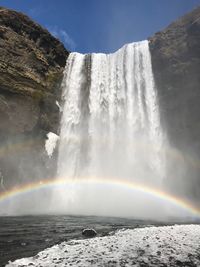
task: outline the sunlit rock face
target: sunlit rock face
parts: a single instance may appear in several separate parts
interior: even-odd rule
[[[170,25],[164,30],[155,34],[150,40],[150,49],[152,57],[152,62],[155,79],[157,86],[162,124],[166,129],[171,145],[176,151],[168,153],[168,158],[171,162],[169,168],[168,182],[171,181],[171,186],[176,193],[185,193],[192,198],[199,199],[200,185],[200,181],[199,177],[200,169],[200,125],[199,121],[200,107],[200,44],[200,7],[191,12]]]
[[[59,122],[59,109],[56,103],[60,96],[59,84],[68,54],[63,45],[55,38],[50,35],[50,33],[21,13],[10,10],[4,8],[0,8],[0,140],[1,144],[0,159],[0,170],[1,174],[4,178],[4,188],[27,181],[44,178],[47,168],[45,167],[46,161],[46,155],[44,147],[46,133],[51,132],[57,133]]]

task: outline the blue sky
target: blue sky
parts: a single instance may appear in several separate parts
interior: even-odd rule
[[[0,0],[0,6],[11,8],[23,12],[40,24],[48,29],[52,33],[61,39],[69,50],[85,53],[92,52],[112,52],[118,49],[126,43],[136,41],[144,40],[156,32],[161,30],[177,18],[190,11],[194,8],[200,5],[200,0],[56,0]]]

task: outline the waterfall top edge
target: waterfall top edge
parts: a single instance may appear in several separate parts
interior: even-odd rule
[[[70,55],[74,55],[77,54],[85,56],[88,55],[97,55],[95,54],[100,55],[112,55],[121,51],[127,47],[130,46],[137,46],[147,44],[150,42],[147,40],[143,40],[141,41],[129,43],[126,44],[121,47],[115,51],[111,53],[103,53],[99,52],[95,53],[97,52],[87,53],[71,52]]]

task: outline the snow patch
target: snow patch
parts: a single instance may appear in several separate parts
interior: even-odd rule
[[[51,132],[50,131],[47,135],[47,139],[45,143],[45,148],[47,153],[49,157],[51,157],[56,146],[57,142],[59,138],[59,136]]]
[[[101,237],[97,237],[92,239],[68,241],[44,250],[33,257],[17,260],[6,265],[7,267],[26,266],[33,266],[37,267],[41,266],[45,267],[54,266],[70,266],[83,267],[92,266],[99,267],[105,266],[109,267],[118,266],[173,266],[200,266],[200,225],[177,225],[175,226],[153,227],[140,228],[132,230],[120,230],[111,236]]]
[[[62,111],[62,107],[60,105],[58,101],[55,102],[58,107],[60,112]]]

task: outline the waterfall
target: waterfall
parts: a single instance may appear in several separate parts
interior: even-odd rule
[[[157,179],[161,180],[163,173],[161,158],[159,153],[163,137],[162,130],[160,124],[159,112],[156,92],[151,63],[151,57],[147,40],[126,45],[115,53],[111,54],[88,54],[84,55],[77,53],[71,53],[68,59],[62,84],[64,105],[61,123],[60,143],[58,165],[58,175],[62,177],[100,177],[115,177],[131,179],[136,179],[143,182],[149,182]]]
[[[107,188],[99,186],[92,186],[92,181],[98,179],[102,182],[115,180],[142,184],[146,186],[160,187],[165,174],[161,151],[163,140],[163,132],[160,123],[159,109],[151,62],[151,58],[148,41],[144,41],[125,45],[114,54],[89,54],[71,53],[67,61],[62,84],[63,101],[58,162],[58,178],[75,181],[90,180],[91,187],[86,185],[75,187],[71,186],[70,190],[57,193],[62,201],[56,201],[68,212],[79,213],[97,214],[97,207],[107,207],[107,209],[101,210],[100,214],[106,215],[117,214],[116,205],[120,206],[124,200],[121,215],[130,215],[130,208],[133,212],[133,206],[127,194],[123,194],[118,190],[116,194],[113,188]],[[141,198],[136,192],[132,201],[136,203],[147,203],[148,199]],[[112,203],[109,209],[108,199]],[[138,210],[142,210],[144,215],[144,210],[138,206]],[[103,194],[106,201],[103,205]],[[121,198],[120,202],[116,204],[119,199],[119,194]],[[154,202],[154,208],[158,204]],[[126,214],[123,209],[127,209]],[[93,208],[90,207],[93,202]]]

